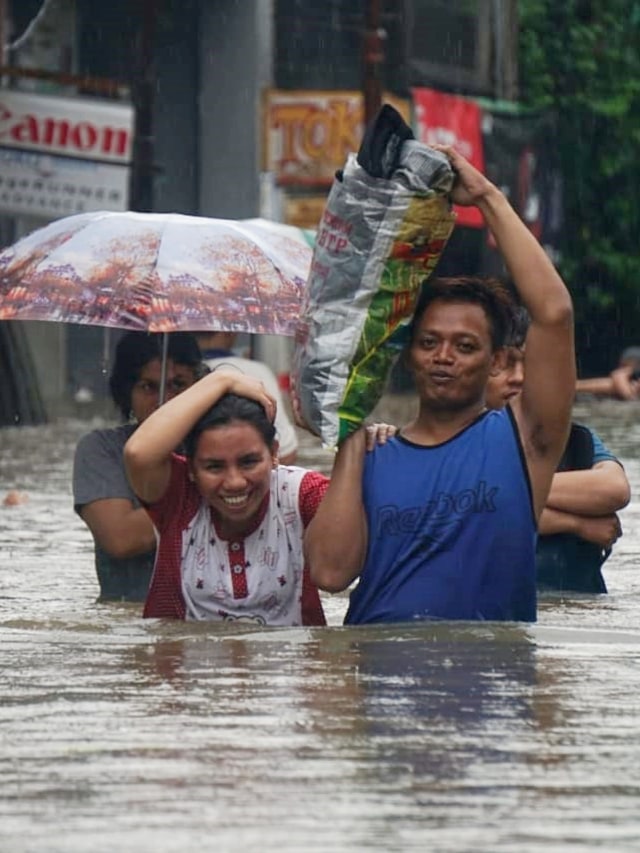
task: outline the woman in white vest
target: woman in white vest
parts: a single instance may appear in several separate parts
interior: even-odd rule
[[[144,610],[145,617],[227,621],[241,620],[266,625],[323,625],[325,620],[317,588],[312,584],[304,563],[301,539],[325,492],[329,481],[324,475],[297,467],[279,465],[274,423],[276,404],[261,382],[234,369],[217,369],[154,412],[138,428],[124,447],[125,462],[130,482],[151,517],[159,538],[154,570]],[[172,451],[184,441],[186,457]]]

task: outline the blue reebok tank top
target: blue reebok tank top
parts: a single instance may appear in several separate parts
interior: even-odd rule
[[[517,428],[510,409],[487,412],[456,436],[439,446],[419,446],[397,436],[367,454],[363,479],[363,495],[368,524],[368,552],[358,584],[351,595],[345,624],[435,619],[536,621],[535,549],[536,531],[529,478]]]

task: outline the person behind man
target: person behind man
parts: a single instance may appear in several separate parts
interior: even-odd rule
[[[536,570],[538,589],[606,593],[607,589],[601,570],[622,530],[617,514],[630,500],[630,487],[622,465],[606,447],[596,432],[586,426],[573,422],[566,447],[552,482],[547,502],[539,520],[539,535],[536,550]],[[492,409],[500,409],[514,401],[521,392],[524,380],[524,359],[528,317],[524,309],[516,308],[511,331],[507,339],[505,368],[489,378],[486,395],[487,406]]]
[[[509,313],[503,290],[477,278],[426,283],[414,314],[406,361],[414,377],[419,398],[419,413],[400,433],[365,455],[364,430],[354,432],[339,446],[328,491],[305,535],[305,548],[313,579],[321,589],[336,593],[360,578],[351,596],[345,623],[413,621],[417,619],[536,620],[535,548],[536,523],[544,508],[551,481],[567,439],[575,381],[573,314],[570,295],[548,257],[511,207],[503,193],[451,147],[436,146],[448,156],[457,176],[451,196],[454,203],[477,206],[493,235],[521,298],[531,317],[523,391],[513,405],[501,411],[485,411],[485,390],[489,374],[502,368]]]
[[[600,397],[609,397],[621,400],[632,401],[640,398],[640,347],[633,346],[625,349],[621,354],[617,367],[606,376],[580,379],[576,383],[576,392],[582,394],[588,394]]]
[[[211,370],[223,364],[233,366],[242,372],[259,380],[277,403],[275,422],[279,445],[279,464],[288,465],[294,464],[297,457],[298,440],[295,428],[287,414],[284,400],[275,375],[269,366],[260,361],[241,357],[234,353],[233,348],[237,335],[231,332],[214,332],[210,333],[198,332],[196,336],[205,362]]]
[[[100,588],[100,600],[145,601],[154,563],[156,538],[152,523],[129,484],[124,467],[123,449],[126,442],[140,424],[158,407],[162,366],[162,335],[132,331],[125,333],[118,343],[109,382],[111,396],[125,423],[117,427],[94,430],[81,438],[76,448],[73,469],[73,485],[74,507],[93,535],[95,546],[95,565]],[[169,336],[166,369],[166,398],[170,399],[192,384],[206,371],[195,337],[189,333],[177,332]]]

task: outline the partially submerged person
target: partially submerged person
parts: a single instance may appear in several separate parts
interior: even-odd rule
[[[203,358],[211,371],[223,365],[231,366],[261,381],[276,403],[275,424],[279,446],[279,463],[286,465],[293,464],[297,458],[298,442],[296,430],[287,414],[283,397],[276,377],[268,365],[258,360],[246,358],[236,355],[233,349],[237,336],[234,332],[197,332],[196,337],[202,351]]]
[[[154,563],[156,538],[152,523],[136,497],[127,479],[122,453],[126,442],[136,429],[159,405],[162,364],[162,335],[131,331],[125,334],[118,343],[109,382],[111,396],[124,421],[119,427],[94,430],[80,439],[75,452],[73,471],[74,507],[93,535],[95,546],[95,565],[100,588],[100,600],[145,601]],[[193,384],[202,373],[203,367],[198,346],[193,334],[179,332],[169,335],[166,369],[166,397],[171,398]]]
[[[606,593],[607,589],[602,573],[602,566],[622,532],[617,512],[630,502],[630,486],[623,468],[618,459],[606,448],[599,435],[589,427],[573,422],[565,449],[553,479],[548,497],[538,525],[539,535],[536,550],[536,573],[538,589]],[[516,311],[510,336],[507,341],[505,367],[488,379],[486,402],[489,408],[499,409],[513,401],[521,392],[524,380],[524,359],[528,317],[521,309]]]
[[[346,623],[409,621],[419,619],[536,620],[535,546],[536,527],[567,438],[575,381],[573,315],[570,295],[548,257],[498,189],[453,149],[437,146],[448,155],[457,175],[451,198],[455,203],[478,206],[501,252],[516,289],[531,318],[523,390],[512,406],[500,411],[485,410],[485,388],[490,374],[503,366],[503,345],[509,321],[503,290],[476,278],[426,283],[414,315],[407,358],[419,395],[418,416],[385,444],[366,454],[363,430],[354,433],[339,447],[327,493],[306,533],[305,549],[313,578],[320,588],[337,593],[359,579],[350,599]]]
[[[327,488],[327,477],[316,472],[279,464],[274,424],[275,402],[259,381],[233,369],[219,368],[152,414],[132,435],[125,448],[125,461],[131,483],[147,510],[159,534],[158,556],[143,616],[222,621],[244,621],[274,626],[324,625],[325,619],[317,588],[312,584],[303,557],[303,534]],[[184,441],[186,457],[177,455],[172,450]]]
[[[580,379],[576,383],[576,393],[587,394],[599,397],[608,397],[621,400],[632,401],[640,398],[640,347],[633,346],[625,349],[621,354],[617,367],[606,376]]]

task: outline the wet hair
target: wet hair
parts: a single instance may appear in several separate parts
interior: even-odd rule
[[[124,334],[116,346],[115,358],[109,379],[109,388],[113,401],[126,420],[130,414],[132,393],[135,383],[139,380],[142,369],[151,361],[162,358],[163,333],[150,334],[145,332],[130,331]],[[194,370],[197,378],[202,371],[203,364],[201,353],[195,336],[187,332],[169,333],[167,357],[177,364],[188,366]]]
[[[508,291],[504,284],[495,278],[482,278],[466,277],[439,278],[423,282],[410,326],[410,342],[414,339],[415,332],[420,320],[429,306],[435,301],[458,302],[477,304],[483,309],[488,321],[492,347],[494,351],[504,346],[512,324],[513,304]]]
[[[262,405],[251,399],[234,394],[226,394],[217,401],[196,423],[184,440],[184,449],[187,457],[192,459],[195,455],[199,438],[204,431],[231,423],[235,421],[243,421],[253,426],[261,436],[269,449],[273,448],[276,432],[274,423],[270,421]]]

